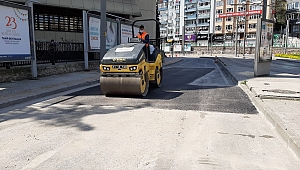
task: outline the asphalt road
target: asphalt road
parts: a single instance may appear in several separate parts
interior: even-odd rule
[[[270,125],[259,113],[248,98],[246,94],[229,79],[212,60],[204,58],[185,58],[182,62],[165,67],[163,85],[160,89],[151,88],[147,97],[141,99],[126,97],[106,97],[102,95],[99,86],[62,93],[43,100],[38,99],[32,104],[23,104],[7,110],[0,115],[0,169],[181,169],[209,169],[218,170],[245,169],[254,170],[264,169],[276,170],[289,169],[294,170],[300,168],[299,160],[286,146]]]

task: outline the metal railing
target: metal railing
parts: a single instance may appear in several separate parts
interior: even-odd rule
[[[37,64],[41,64],[52,63],[52,64],[59,63],[67,62],[84,61],[84,44],[82,43],[77,43],[61,42],[57,43],[45,42],[38,42],[40,41],[36,42],[36,50]],[[0,62],[0,68],[3,67],[9,68],[12,66],[20,66],[31,65],[31,61],[13,61],[11,62]],[[94,55],[89,55],[89,60],[95,60],[95,59]]]

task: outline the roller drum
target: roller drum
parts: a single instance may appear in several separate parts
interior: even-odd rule
[[[134,77],[109,77],[101,76],[100,79],[100,86],[101,90],[104,95],[123,95],[142,96],[146,96],[148,91],[149,85],[149,80],[147,74],[144,75],[146,76]]]

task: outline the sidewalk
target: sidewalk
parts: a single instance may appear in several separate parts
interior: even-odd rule
[[[294,151],[296,155],[300,158],[300,62],[296,60],[277,58],[273,58],[270,75],[263,77],[254,77],[254,55],[247,55],[244,59],[240,54],[240,57],[234,57],[234,55],[212,55],[218,57],[219,63],[222,67],[232,78],[248,95],[256,106],[264,115],[267,120],[272,124],[279,135],[283,138],[287,145],[287,147]]]
[[[43,97],[58,93],[76,88],[82,87],[95,84],[95,85],[99,83],[99,73],[96,69],[88,72],[82,71],[84,72],[77,72],[59,75],[55,75],[46,77],[39,77],[38,80],[24,80],[7,83],[0,83],[0,109],[6,107],[17,104],[34,99]],[[164,65],[169,65],[180,61],[183,58],[165,58]]]

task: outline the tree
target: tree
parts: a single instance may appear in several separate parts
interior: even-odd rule
[[[276,18],[275,30],[280,30],[282,26],[284,29],[286,26],[286,9],[287,1],[285,0],[276,0],[275,5],[275,20]]]

